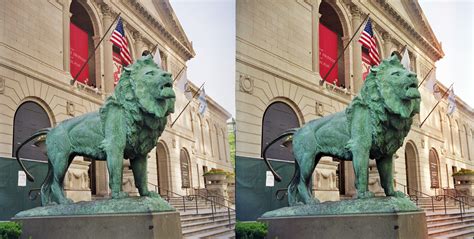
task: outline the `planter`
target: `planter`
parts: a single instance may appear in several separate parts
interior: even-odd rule
[[[456,175],[458,176],[453,176],[455,180],[460,182],[462,184],[470,184],[474,183],[474,175]]]
[[[224,174],[209,174],[204,176],[206,180],[207,181],[211,181],[211,183],[222,183],[222,181],[226,180],[226,175]]]

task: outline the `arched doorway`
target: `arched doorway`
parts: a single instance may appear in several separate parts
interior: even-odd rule
[[[189,155],[186,149],[184,148],[183,147],[180,151],[180,159],[181,179],[181,187],[182,189],[186,189],[191,188],[191,165]]]
[[[283,132],[291,128],[296,128],[300,126],[297,114],[295,112],[290,106],[285,103],[279,101],[271,104],[266,110],[263,117],[262,128],[262,134],[261,153],[263,154],[264,147],[277,137]],[[278,142],[274,144],[268,149],[267,154],[267,158],[277,159],[289,161],[293,161],[294,159],[292,152],[286,148],[280,146],[284,139],[283,139]]]
[[[70,11],[71,15],[70,20],[70,66],[71,74],[74,78],[80,70],[81,66],[86,63],[88,57],[92,56],[89,62],[84,68],[79,76],[78,75],[77,81],[95,88],[100,86],[100,81],[96,81],[96,61],[94,51],[95,46],[94,41],[95,32],[91,18],[89,14],[82,4],[75,0],[72,0],[70,7]]]
[[[23,142],[39,129],[51,127],[51,121],[47,113],[44,108],[37,103],[32,101],[27,101],[20,105],[15,113],[14,117],[13,132],[13,139],[12,156],[14,157],[17,149],[19,145]],[[30,144],[23,147],[20,153],[20,158],[32,159],[36,160],[47,161],[47,157],[40,148],[35,146],[33,140]]]
[[[159,187],[159,193],[162,194],[166,194],[168,193],[166,192],[171,190],[169,179],[169,166],[168,168],[169,160],[169,153],[167,147],[164,143],[160,141],[157,145],[156,152],[157,177],[157,184]]]
[[[405,147],[405,161],[406,173],[407,189],[407,193],[410,195],[416,195],[416,191],[420,191],[418,181],[418,158],[417,151],[413,143],[409,142],[408,142]]]
[[[431,148],[429,152],[429,158],[430,176],[431,188],[432,188],[436,189],[441,187],[440,182],[440,168],[438,155],[435,149],[433,148]]]
[[[331,4],[324,1],[322,1],[319,8],[319,12],[321,15],[320,19],[319,32],[320,68],[321,76],[324,77],[331,67],[334,61],[339,60],[333,69],[332,69],[327,78],[328,83],[335,84],[341,87],[348,87],[350,84],[349,78],[346,79],[345,74],[346,71],[345,66],[346,57],[337,58],[339,54],[343,51],[344,45],[343,39],[344,35],[343,27],[339,15]],[[348,50],[345,54],[348,56]]]

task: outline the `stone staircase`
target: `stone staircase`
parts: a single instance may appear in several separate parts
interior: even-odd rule
[[[434,212],[430,211],[426,212],[427,221],[428,233],[429,238],[474,238],[474,209],[466,209],[466,212],[462,216],[462,220],[458,209],[449,209],[445,215],[444,208],[442,211],[438,210]]]
[[[217,204],[215,210],[212,209],[211,202],[201,198],[190,200],[185,198],[183,202],[183,197],[171,197],[168,202],[179,211],[181,219],[183,238],[235,238],[235,233],[234,231],[236,218],[234,210],[230,210],[226,207],[220,207]],[[230,221],[228,220],[230,215]]]

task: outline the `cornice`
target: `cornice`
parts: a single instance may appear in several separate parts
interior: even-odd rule
[[[124,2],[127,3],[143,17],[149,23],[158,30],[165,39],[180,52],[177,52],[184,55],[186,59],[184,60],[189,60],[195,56],[195,53],[192,47],[186,46],[170,32],[158,21],[154,18],[142,4],[136,0],[128,0]]]
[[[386,12],[388,17],[400,26],[410,36],[430,53],[433,58],[436,61],[444,57],[444,53],[440,47],[439,43],[434,45],[432,42],[430,42],[425,38],[413,27],[386,1],[388,0],[375,0],[375,4],[376,3]]]

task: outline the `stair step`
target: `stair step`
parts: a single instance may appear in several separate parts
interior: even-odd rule
[[[212,215],[207,215],[203,216],[199,215],[194,215],[196,216],[181,218],[182,225],[184,225],[190,223],[202,221],[212,221],[213,219]],[[214,218],[216,220],[224,219],[228,219],[229,216],[226,214],[222,214],[218,215],[215,215]],[[235,218],[235,214],[231,214],[230,217],[232,218],[230,219]]]
[[[448,215],[444,217],[427,217],[427,225],[430,226],[430,225],[444,222],[448,222],[457,221],[457,220],[461,221],[461,216],[459,215],[454,216]],[[462,216],[462,220],[469,220],[474,219],[474,214],[465,214]]]
[[[458,220],[448,222],[444,222],[432,224],[430,224],[427,226],[429,231],[439,230],[444,229],[449,229],[453,228],[457,226],[461,226],[468,225],[474,226],[474,219],[469,219],[471,220],[462,220],[464,221]]]
[[[436,229],[430,230],[429,229],[428,234],[430,237],[434,236],[439,237],[437,236],[442,236],[448,234],[455,233],[467,230],[469,230],[473,229],[473,225],[471,224],[472,225],[466,224],[468,225],[461,225],[453,226],[448,228],[440,229]]]
[[[219,230],[207,231],[193,235],[182,235],[187,239],[208,238],[235,238],[235,235],[234,226],[230,227],[232,228],[220,228]]]
[[[209,233],[210,235],[214,235],[216,231],[220,231],[220,229],[227,229],[229,230],[234,228],[235,222],[233,219],[231,222],[230,229],[229,227],[228,222],[211,225],[202,226],[197,228],[184,229],[182,230],[183,234],[184,237],[200,235],[200,236],[204,236],[201,234],[205,234]]]
[[[182,230],[188,230],[196,228],[201,228],[205,226],[217,225],[221,225],[225,224],[228,225],[229,223],[229,219],[227,218],[222,218],[218,219],[216,218],[213,222],[212,218],[211,220],[193,221],[195,222],[182,223]],[[234,221],[233,218],[231,218],[230,222],[231,226]]]
[[[448,234],[441,236],[436,236],[436,239],[440,239],[457,238],[474,238],[474,229],[472,228],[469,229],[460,231]]]

